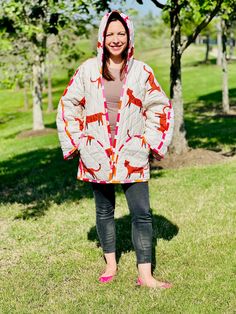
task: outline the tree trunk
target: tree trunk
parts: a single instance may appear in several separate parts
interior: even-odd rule
[[[195,44],[198,45],[200,44],[200,35],[198,35],[195,41]]]
[[[178,17],[176,14],[171,12],[170,14],[171,28],[171,57],[170,80],[170,95],[172,102],[174,110],[175,117],[174,132],[172,142],[169,150],[173,153],[180,154],[186,152],[188,148],[186,137],[186,133],[184,125],[184,114],[182,94],[181,69],[181,55],[180,51],[181,39],[180,25]]]
[[[234,51],[234,34],[232,30],[231,30],[230,34],[229,49],[229,60],[232,60]]]
[[[25,78],[24,80],[24,109],[26,112],[29,108],[29,104],[27,92],[28,91],[27,86],[27,82]]]
[[[227,36],[227,29],[225,23],[226,22],[222,19],[221,23],[222,33],[222,76],[222,100],[223,112],[227,114],[229,113],[229,100],[228,81],[228,76],[227,63],[226,54]]]
[[[20,79],[16,78],[15,85],[15,90],[17,93],[20,89],[20,85],[19,80]]]
[[[222,34],[221,25],[220,21],[219,21],[216,26],[217,28],[217,65],[221,66],[222,56]]]
[[[43,79],[42,66],[40,60],[40,55],[36,54],[33,66],[33,117],[33,130],[40,130],[44,129],[43,115],[42,110],[42,87]]]
[[[51,68],[49,56],[48,54],[47,70],[47,74],[48,88],[47,93],[48,91],[48,106],[47,110],[48,112],[52,112],[53,110],[52,93],[52,87],[51,72]]]
[[[205,62],[206,64],[209,60],[209,56],[210,44],[210,36],[208,33],[206,36],[206,51],[205,58]]]

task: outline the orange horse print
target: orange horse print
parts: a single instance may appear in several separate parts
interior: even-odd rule
[[[84,97],[79,101],[79,105],[82,105],[80,106],[85,107],[86,101],[85,97]]]
[[[169,126],[169,123],[167,123],[167,114],[165,113],[165,109],[168,108],[170,108],[170,106],[164,106],[163,111],[162,113],[155,113],[155,116],[158,116],[160,119],[160,126],[157,130],[163,133],[168,130]]]
[[[127,94],[129,98],[127,104],[125,105],[130,107],[131,103],[132,104],[140,108],[140,112],[141,112],[142,106],[142,101],[134,96],[133,93],[133,89],[132,91],[129,87],[127,90]]]
[[[145,109],[144,111],[143,109],[142,115],[143,113],[143,117],[145,118],[146,121],[147,119],[147,109]]]
[[[90,77],[90,81],[93,83],[96,83],[96,81],[98,85],[97,86],[98,90],[100,86],[101,88],[102,84],[101,77],[100,75],[96,80],[92,80]]]
[[[86,147],[88,144],[91,145],[92,140],[96,139],[92,136],[90,135],[85,136],[87,137],[86,143]]]
[[[131,166],[129,161],[125,160],[124,165],[127,169],[128,173],[127,174],[126,179],[130,178],[131,174],[135,173],[139,173],[140,174],[140,178],[143,177],[144,177],[144,170],[147,168],[143,167],[139,167]]]
[[[88,128],[88,124],[91,123],[98,121],[99,127],[101,123],[103,126],[103,115],[106,115],[102,112],[100,112],[92,115],[90,115],[86,116],[86,120],[85,125],[86,123],[86,128]]]
[[[98,169],[90,168],[86,167],[83,161],[81,160],[83,167],[84,174],[86,174],[86,172],[90,174],[94,179],[98,179],[95,173],[96,172],[100,171],[101,167],[101,165],[100,163]]]
[[[142,135],[133,135],[134,138],[138,138],[141,139],[141,147],[147,148],[146,147],[147,143],[146,138]],[[127,131],[128,140],[126,140],[126,142],[130,141],[132,137],[131,137],[129,129]]]
[[[80,131],[82,131],[84,127],[84,123],[83,120],[77,117],[73,119],[76,119],[74,120],[79,122],[79,127]]]
[[[148,91],[150,95],[153,91],[158,90],[156,91],[161,92],[160,86],[155,83],[155,78],[151,71],[149,71],[145,68],[145,64],[144,66],[144,70],[148,73],[149,73],[148,81],[151,88]]]

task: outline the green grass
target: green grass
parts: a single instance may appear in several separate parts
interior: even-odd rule
[[[150,184],[150,196],[154,219],[155,239],[158,243],[156,250],[157,266],[154,273],[157,277],[167,279],[174,283],[174,288],[169,291],[153,291],[135,288],[134,283],[136,277],[135,258],[130,239],[130,224],[127,206],[124,197],[117,188],[116,224],[117,228],[117,247],[120,255],[119,270],[116,280],[110,285],[101,286],[96,280],[104,266],[101,249],[97,247],[97,236],[95,230],[95,213],[91,190],[87,183],[75,183],[75,167],[63,165],[58,151],[56,159],[48,150],[44,163],[40,162],[42,156],[38,154],[38,160],[35,160],[36,154],[32,156],[32,163],[36,166],[19,164],[18,171],[13,171],[16,169],[10,161],[7,175],[3,176],[5,184],[2,188],[6,195],[1,208],[1,303],[2,313],[101,313],[105,312],[120,313],[233,313],[236,305],[234,297],[235,283],[235,258],[234,254],[235,242],[235,177],[236,163],[183,170],[154,172]],[[59,167],[60,173],[56,171]]]
[[[77,161],[63,161],[56,133],[37,137],[21,138],[17,136],[21,131],[32,129],[31,111],[23,111],[23,99],[22,92],[0,90],[0,130],[1,134],[0,163],[0,313],[71,313],[205,313],[210,314],[235,313],[236,304],[235,297],[235,212],[236,160],[209,166],[170,170],[152,171],[152,177],[150,181],[150,196],[154,228],[153,255],[154,273],[157,278],[168,280],[174,284],[174,288],[168,291],[156,291],[135,287],[136,272],[135,257],[130,236],[130,219],[125,198],[118,185],[116,203],[117,251],[119,259],[119,270],[116,279],[109,285],[100,285],[97,279],[104,267],[104,263],[96,232],[94,203],[90,184],[76,181]],[[226,152],[235,148],[235,118],[220,116],[220,69],[213,64],[205,65],[200,63],[204,56],[204,48],[192,46],[183,58],[183,80],[187,131],[189,143],[192,147],[202,147],[221,150]],[[167,90],[168,86],[168,49],[160,48],[161,44],[141,51],[141,46],[136,55],[154,67],[161,85]],[[67,81],[66,72],[56,66],[54,76],[54,90],[53,101],[55,107]],[[236,77],[235,64],[231,64],[230,77],[231,101],[235,102]],[[55,128],[55,113],[46,113],[46,95],[44,95],[44,117],[46,126]]]

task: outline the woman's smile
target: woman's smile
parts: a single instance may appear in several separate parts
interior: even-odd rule
[[[110,46],[111,49],[115,51],[119,51],[123,46],[123,45],[119,46]]]
[[[110,57],[120,57],[122,53],[126,48],[128,43],[126,30],[120,21],[114,21],[109,24],[105,37],[105,46],[109,53],[110,53]]]

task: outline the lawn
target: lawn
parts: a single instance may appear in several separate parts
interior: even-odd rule
[[[174,284],[173,289],[162,291],[135,287],[136,274],[135,257],[130,237],[130,219],[125,199],[119,186],[117,186],[116,228],[117,232],[117,252],[119,259],[119,269],[116,279],[110,284],[104,285],[98,284],[98,277],[104,267],[104,263],[96,232],[95,221],[95,211],[90,184],[76,181],[77,161],[63,161],[56,133],[51,133],[43,136],[22,138],[18,136],[21,131],[30,129],[32,124],[30,111],[24,112],[22,91],[0,90],[0,126],[1,136],[0,159],[0,298],[0,313],[6,314],[19,313],[179,313],[220,313],[235,313],[236,304],[235,297],[235,253],[236,163],[235,159],[221,164],[172,170],[153,170],[150,182],[150,196],[154,230],[153,253],[154,275],[158,278],[168,280]],[[220,69],[212,63],[206,65],[200,63],[204,56],[204,47],[191,46],[183,58],[183,80],[187,135],[190,146],[218,150],[225,153],[233,150],[236,143],[236,125],[234,117],[225,117],[220,115]],[[169,53],[167,48],[159,48],[160,44],[143,51],[138,47],[137,56],[147,62],[153,67],[162,86],[168,92],[168,76]],[[54,74],[53,99],[55,107],[67,81],[66,72],[60,72],[59,65]],[[230,80],[231,102],[236,103],[236,64],[230,64]],[[55,129],[55,112],[48,114],[45,109],[44,117],[46,126]],[[47,100],[44,94],[44,109]]]

